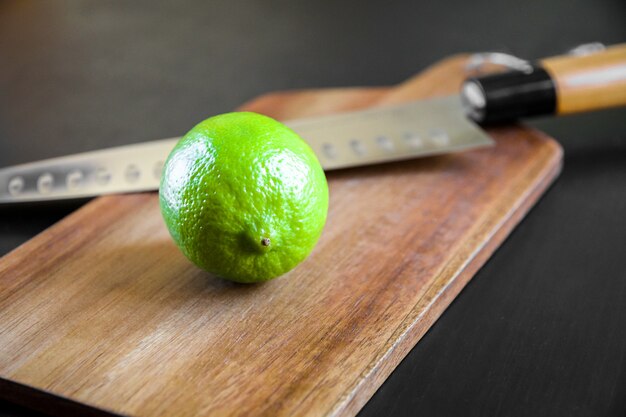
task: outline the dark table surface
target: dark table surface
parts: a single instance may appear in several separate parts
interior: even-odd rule
[[[0,0],[0,166],[104,147],[180,135],[206,116],[228,111],[255,95],[273,90],[352,85],[388,85],[402,81],[444,56],[463,51],[506,51],[531,59],[560,53],[579,44],[596,40],[607,44],[626,42],[626,2],[620,0],[368,2],[363,0],[343,1],[270,0],[260,1],[18,1]],[[626,416],[626,108],[531,123],[558,139],[565,148],[564,173],[361,411],[360,416],[474,416],[499,415]],[[0,208],[0,254],[5,254],[80,206],[77,202],[18,208]],[[0,403],[0,416],[36,415],[5,402]]]

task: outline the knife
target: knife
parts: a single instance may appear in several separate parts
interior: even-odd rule
[[[326,170],[373,164],[460,151],[493,145],[493,141],[479,125],[508,122],[525,117],[554,114],[558,115],[626,105],[626,43],[583,55],[570,55],[548,58],[533,64],[517,59],[514,70],[466,79],[458,95],[319,117],[289,121],[285,123],[309,144]],[[171,138],[60,157],[0,169],[0,204],[88,197],[106,194],[158,190],[162,168],[166,158],[180,138]]]

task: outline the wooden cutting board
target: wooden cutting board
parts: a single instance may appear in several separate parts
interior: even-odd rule
[[[137,416],[354,416],[406,354],[412,348],[552,182],[560,170],[562,150],[557,143],[540,132],[517,126],[489,130],[498,145],[489,149],[328,173],[331,199],[327,226],[312,256],[288,275],[261,285],[239,285],[225,282],[192,266],[172,244],[161,218],[156,193],[100,197],[0,259],[0,397],[61,415],[114,413]],[[465,74],[466,57],[458,56],[442,62],[409,81],[392,88],[338,89],[279,93],[262,97],[242,107],[284,120],[456,92]]]

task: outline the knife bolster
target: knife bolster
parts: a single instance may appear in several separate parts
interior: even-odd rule
[[[511,71],[479,77],[470,78],[464,82],[461,92],[461,98],[464,106],[470,118],[479,123],[485,124],[509,121],[525,117],[552,114],[556,111],[557,103],[556,85],[548,72],[540,67],[533,67],[528,71]]]

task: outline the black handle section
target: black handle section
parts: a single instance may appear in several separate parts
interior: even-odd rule
[[[555,113],[557,100],[555,83],[546,70],[540,67],[534,67],[529,71],[512,71],[479,77],[470,78],[464,82],[461,93],[461,98],[469,117],[481,124],[497,123],[511,121],[521,118]]]

